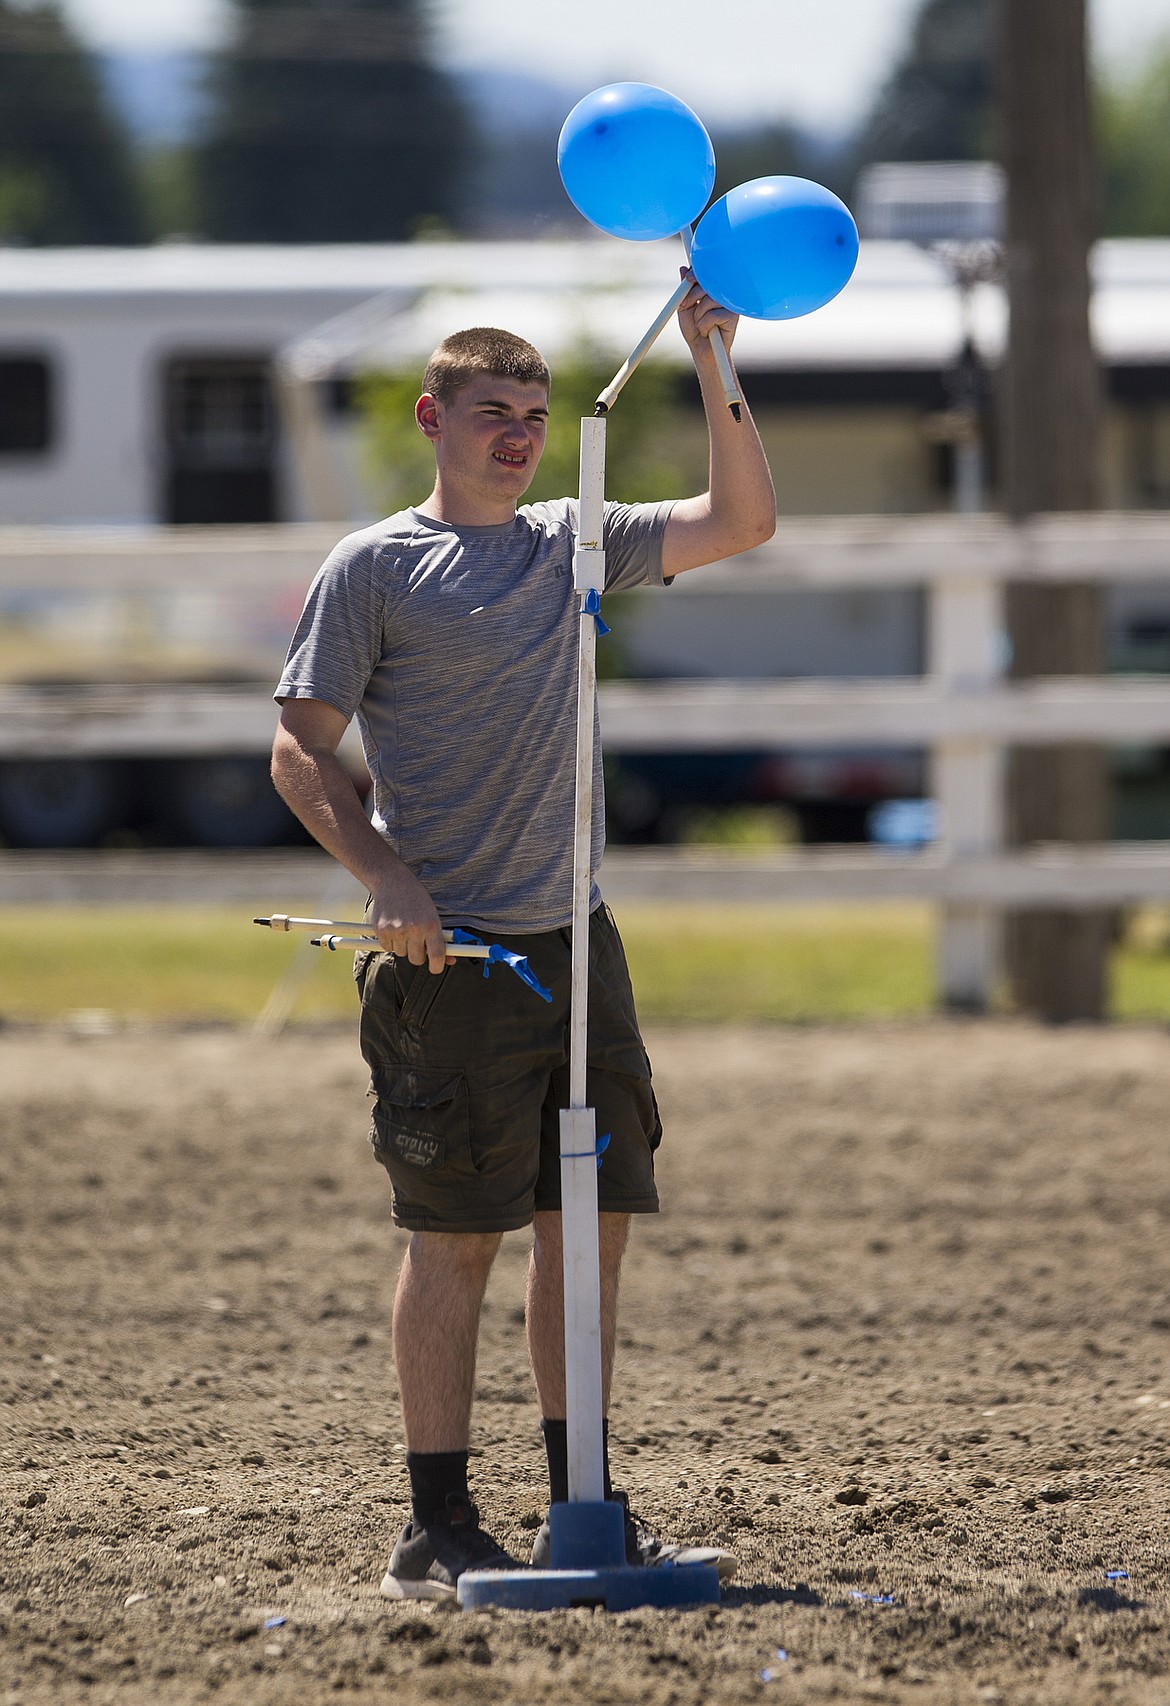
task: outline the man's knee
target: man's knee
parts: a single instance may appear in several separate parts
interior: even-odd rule
[[[609,1271],[620,1265],[627,1244],[632,1216],[628,1214],[603,1212],[598,1215],[600,1265],[603,1271]],[[534,1218],[534,1256],[538,1266],[546,1262],[562,1262],[562,1230],[561,1213],[553,1211],[539,1211]]]
[[[456,1234],[440,1232],[414,1232],[409,1247],[410,1264],[421,1272],[437,1273],[470,1281],[479,1279],[486,1280],[502,1242],[502,1233],[482,1233]]]

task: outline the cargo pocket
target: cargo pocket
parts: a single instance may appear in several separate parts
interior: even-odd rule
[[[384,1065],[372,1068],[371,1080],[376,1099],[371,1137],[375,1155],[397,1183],[401,1182],[414,1201],[423,1194],[414,1186],[440,1174],[450,1174],[454,1180],[471,1169],[467,1085],[463,1074],[447,1070]]]

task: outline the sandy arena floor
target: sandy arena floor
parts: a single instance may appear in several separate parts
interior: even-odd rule
[[[311,1703],[350,1693],[409,1706],[425,1701],[721,1703],[747,1701],[1170,1703],[1170,1037],[1150,1030],[1040,1032],[1023,1026],[935,1024],[894,1029],[658,1032],[650,1037],[668,1135],[660,1170],[666,1212],[642,1226],[628,1266],[614,1431],[619,1478],[660,1533],[733,1543],[743,1564],[719,1611],[474,1615],[386,1604],[376,1586],[406,1506],[387,1318],[401,1236],[390,1228],[383,1177],[366,1153],[365,1074],[348,1034],[292,1035],[270,1045],[224,1030],[86,1039],[50,1031],[0,1034],[1,1204],[4,1228],[0,1706],[57,1701]],[[519,1310],[525,1238],[508,1239],[489,1294],[480,1366],[474,1475],[487,1522],[517,1550],[542,1511],[543,1473]]]

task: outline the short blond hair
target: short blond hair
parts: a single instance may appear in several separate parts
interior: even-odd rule
[[[549,386],[551,377],[547,363],[532,344],[512,333],[493,327],[475,327],[453,334],[441,342],[428,361],[423,380],[423,390],[445,405],[478,374]]]

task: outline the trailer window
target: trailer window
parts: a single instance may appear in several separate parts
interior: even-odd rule
[[[52,436],[50,368],[46,359],[34,356],[0,354],[0,454],[44,452],[50,448]]]
[[[276,485],[277,423],[267,360],[262,357],[200,357],[173,359],[165,369],[165,408],[168,468],[163,518],[172,523],[262,523],[277,520],[278,503]]]
[[[174,447],[187,455],[213,463],[223,460],[249,462],[270,449],[274,427],[266,368],[258,362],[191,361],[174,363],[171,370],[169,436]]]

